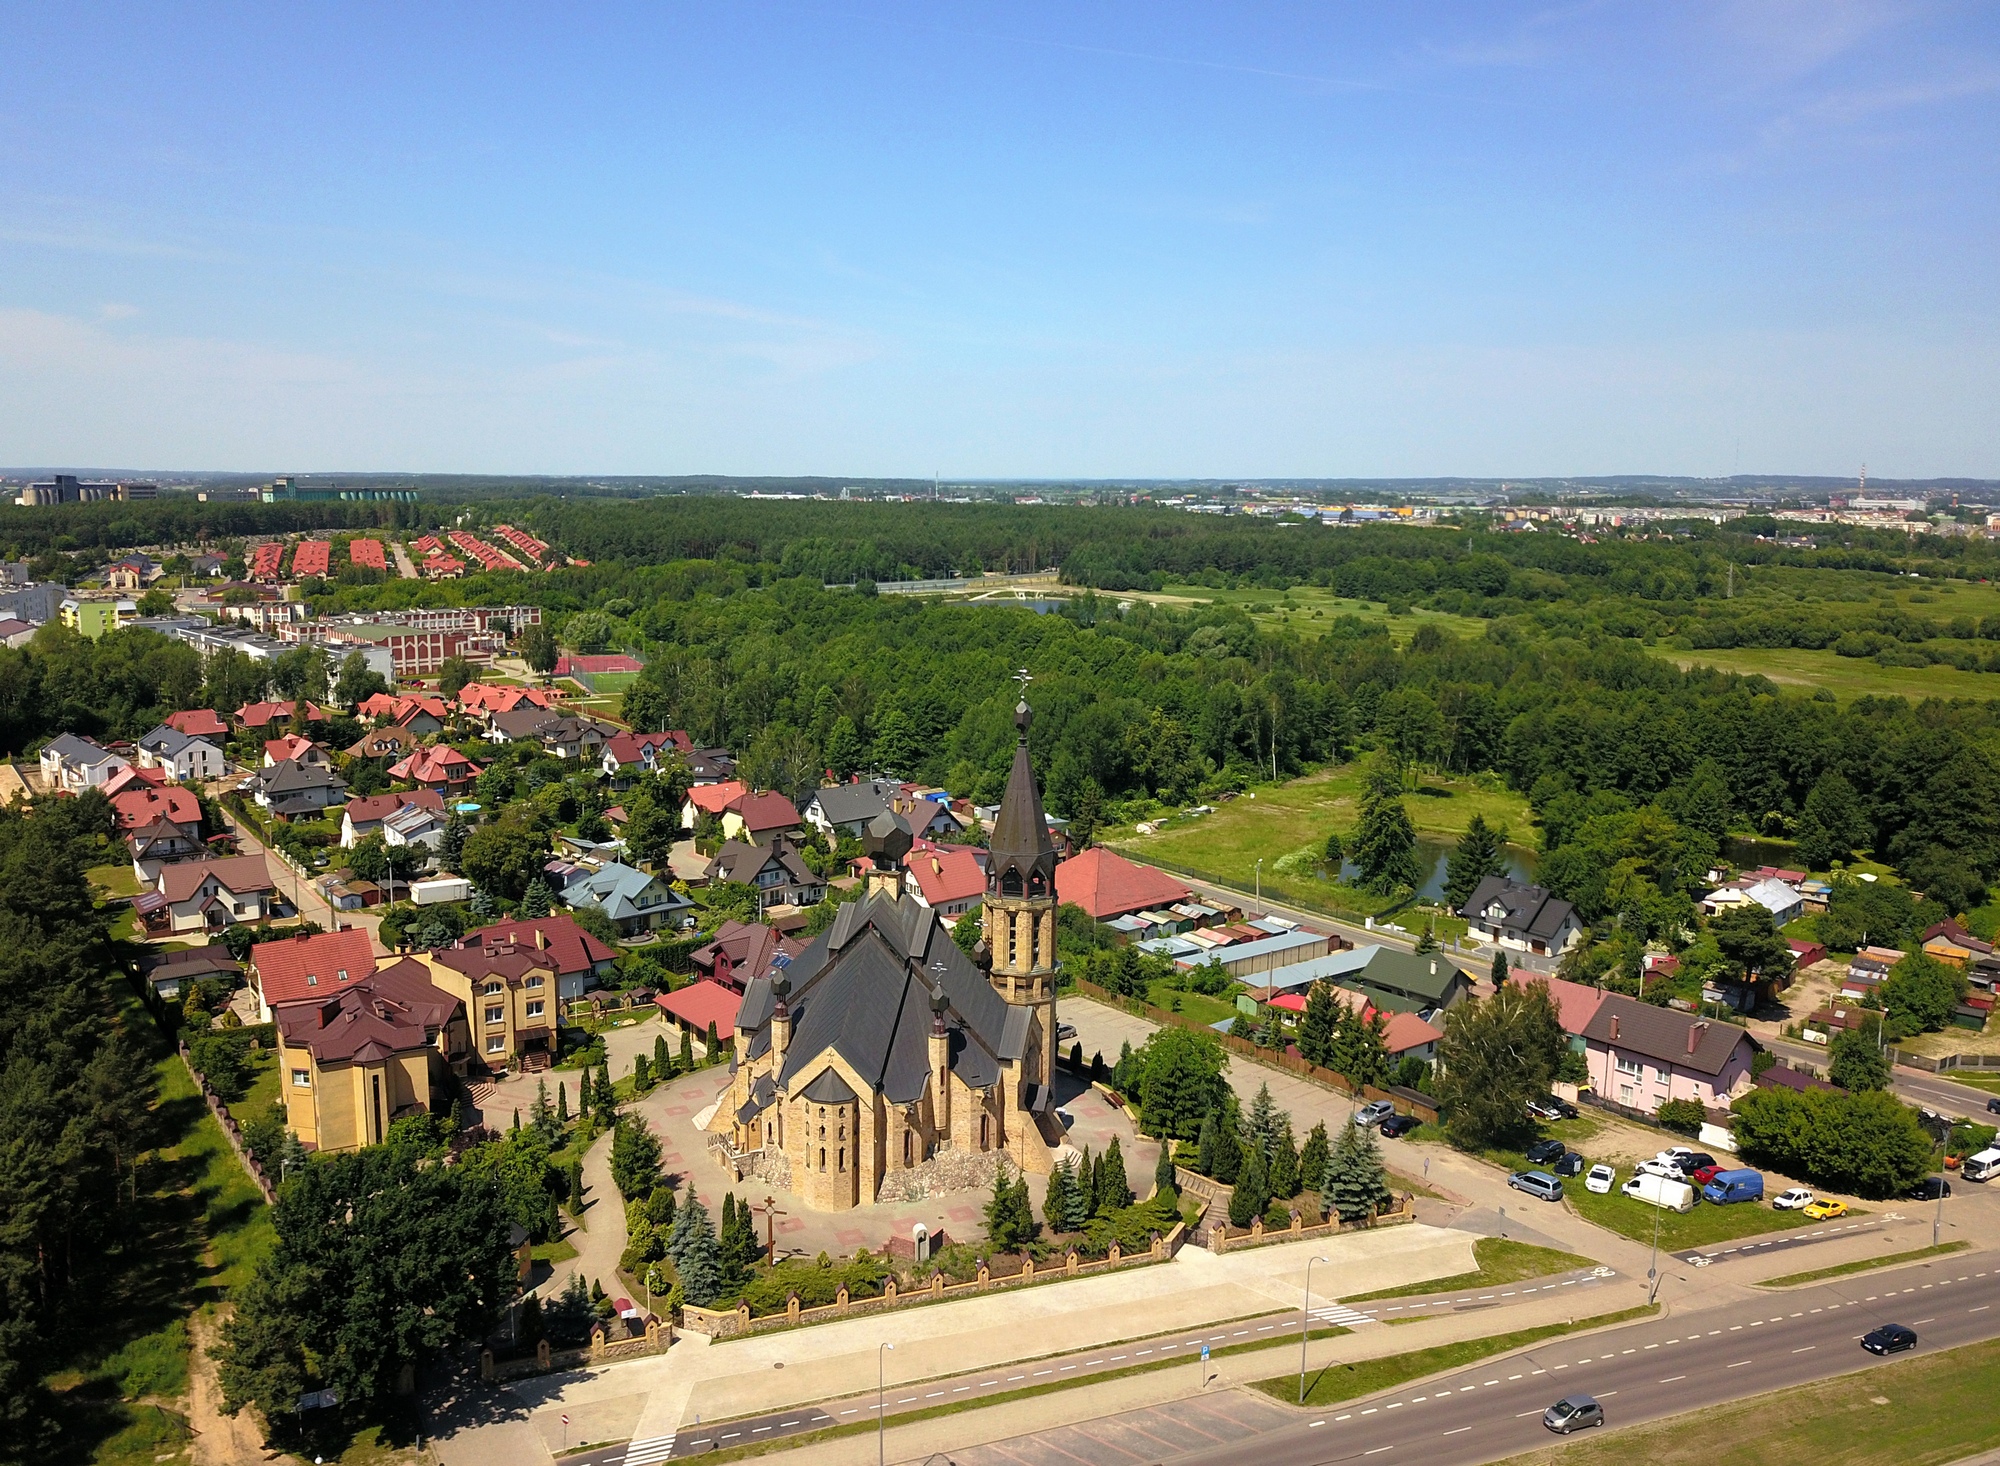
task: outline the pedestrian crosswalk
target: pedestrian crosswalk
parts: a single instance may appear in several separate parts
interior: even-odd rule
[[[624,1466],[655,1466],[666,1461],[672,1456],[676,1438],[675,1433],[629,1442],[624,1458]]]
[[[1312,1310],[1311,1317],[1314,1322],[1336,1325],[1351,1328],[1376,1322],[1372,1316],[1336,1303]]]

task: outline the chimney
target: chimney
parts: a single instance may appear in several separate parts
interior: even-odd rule
[[[1704,1020],[1690,1025],[1688,1030],[1687,1051],[1689,1055],[1694,1054],[1709,1028],[1709,1023]]]
[[[1619,1038],[1620,1025],[1618,1015],[1612,1014],[1610,1021],[1609,1039],[1615,1043]]]
[[[544,930],[537,926],[535,930],[536,947],[545,950],[549,947],[549,938]]]

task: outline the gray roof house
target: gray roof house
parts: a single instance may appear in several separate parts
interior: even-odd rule
[[[1514,950],[1542,954],[1561,953],[1578,939],[1584,927],[1572,904],[1540,886],[1520,884],[1500,875],[1484,878],[1457,914],[1468,921],[1470,937]]]
[[[791,841],[782,835],[774,837],[769,845],[756,845],[734,840],[725,842],[711,861],[706,873],[709,883],[739,882],[757,889],[760,913],[775,905],[813,906],[826,897],[826,879],[814,873],[806,864]]]
[[[139,738],[137,745],[141,767],[165,769],[173,779],[183,782],[220,777],[226,768],[222,751],[210,741],[163,724]]]
[[[867,824],[891,807],[891,801],[900,791],[900,785],[892,781],[872,780],[827,786],[816,791],[802,812],[807,823],[836,839],[843,835],[859,839]]]
[[[288,759],[252,775],[242,786],[258,804],[283,817],[311,817],[345,800],[347,783],[330,770]]]
[[[51,740],[40,752],[39,761],[45,784],[51,789],[79,790],[101,786],[116,772],[130,766],[127,760],[86,738],[65,733]]]
[[[572,908],[594,907],[603,913],[622,934],[629,935],[682,924],[683,914],[693,908],[693,902],[676,890],[662,876],[611,861],[597,868],[580,867],[573,871],[559,895]]]

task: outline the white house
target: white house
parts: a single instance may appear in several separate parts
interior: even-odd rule
[[[1721,887],[1705,896],[1700,904],[1708,914],[1713,915],[1731,907],[1755,903],[1769,911],[1775,925],[1782,926],[1803,915],[1805,902],[1802,892],[1785,881],[1772,877],[1746,882],[1739,882]]]
[[[1579,939],[1583,926],[1571,903],[1538,886],[1521,884],[1500,876],[1485,877],[1457,914],[1467,920],[1471,938],[1513,950],[1542,954],[1561,953]]]
[[[222,777],[226,767],[222,751],[207,739],[187,734],[163,724],[137,740],[140,767],[161,769],[177,782],[191,782]]]
[[[40,765],[45,785],[51,790],[62,789],[76,792],[101,786],[119,771],[130,766],[128,760],[105,749],[91,740],[72,734],[63,734],[50,741],[40,752]]]

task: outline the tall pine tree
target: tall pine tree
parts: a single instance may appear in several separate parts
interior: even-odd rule
[[[1489,827],[1482,815],[1476,813],[1449,856],[1444,896],[1449,909],[1455,913],[1469,901],[1476,887],[1488,876],[1505,875],[1506,867],[1502,848],[1507,832]]]
[[[1099,1162],[1095,1181],[1094,1214],[1104,1216],[1130,1205],[1133,1199],[1126,1175],[1120,1140],[1114,1136]]]
[[[1340,1005],[1334,996],[1331,985],[1323,982],[1313,984],[1308,994],[1305,1010],[1299,1026],[1297,1042],[1301,1055],[1313,1064],[1328,1068],[1334,1033],[1339,1020]]]
[[[1343,1127],[1342,1134],[1334,1146],[1321,1187],[1323,1206],[1330,1213],[1338,1215],[1344,1224],[1370,1220],[1393,1200],[1372,1129],[1350,1123]]]
[[[1297,1195],[1300,1189],[1299,1157],[1293,1137],[1289,1114],[1282,1116],[1273,1144],[1270,1168],[1270,1189],[1274,1197],[1287,1200]]]
[[[1309,1133],[1301,1152],[1298,1164],[1298,1177],[1302,1187],[1318,1190],[1324,1178],[1330,1149],[1329,1140],[1324,1122],[1318,1122]]]

